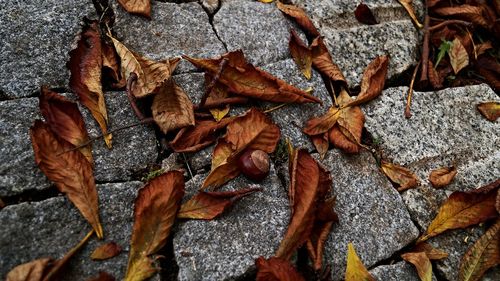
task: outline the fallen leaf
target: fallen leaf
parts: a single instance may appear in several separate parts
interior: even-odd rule
[[[448,257],[448,253],[445,252],[439,249],[434,248],[433,246],[428,243],[424,242],[420,243],[419,243],[414,247],[412,248],[411,252],[421,252],[425,253],[430,260],[440,260]]]
[[[227,53],[221,57],[216,59],[196,59],[186,56],[182,57],[187,60],[197,67],[202,69],[214,77],[219,70],[219,66],[222,60],[226,59],[228,62],[220,75],[219,82],[227,86],[230,92],[240,95],[267,101],[285,103],[302,103],[321,102],[319,99],[295,87],[288,84],[284,81],[273,76],[267,72],[255,67],[247,62],[241,50]]]
[[[441,206],[437,215],[428,227],[424,235],[419,238],[417,242],[422,242],[447,230],[462,228],[477,224],[498,216],[495,205],[497,191],[500,185],[500,179],[494,182],[475,190],[464,192],[457,191],[452,193],[448,199]]]
[[[92,253],[91,255],[91,259],[96,260],[103,260],[111,258],[117,256],[122,250],[122,248],[117,243],[113,242],[110,242],[103,244],[95,249]]]
[[[276,4],[277,8],[284,13],[289,16],[295,19],[296,23],[305,31],[312,37],[316,37],[321,35],[320,34],[304,10],[296,6],[287,4],[284,4],[279,1]]]
[[[70,82],[69,85],[73,92],[78,95],[80,102],[89,109],[92,115],[99,125],[103,134],[105,135],[104,139],[107,146],[111,148],[112,135],[107,133],[108,120],[101,80],[103,63],[101,45],[101,38],[99,30],[99,26],[97,21],[93,21],[91,24],[84,26],[81,33],[81,37],[77,44],[77,48],[73,50],[69,53],[70,59],[67,65],[71,72]]]
[[[356,144],[360,144],[361,142],[362,128],[363,130],[365,119],[364,114],[359,106],[352,106],[348,105],[352,102],[352,99],[343,88],[337,100],[341,108],[337,122],[337,124],[341,132],[352,142]]]
[[[303,130],[304,133],[310,136],[320,135],[321,134],[326,133],[336,124],[340,114],[339,108],[335,107],[330,107],[325,115],[319,117],[315,117],[307,121],[306,126]]]
[[[327,77],[336,84],[340,84],[342,87],[347,88],[347,82],[342,72],[338,66],[334,63],[332,58],[324,42],[322,37],[318,37],[314,39],[310,46],[312,50],[313,58],[312,62],[314,67],[321,73]]]
[[[39,281],[43,280],[44,273],[50,266],[51,261],[52,263],[52,258],[39,258],[41,259],[34,260],[30,262],[19,265],[14,268],[8,273],[6,277],[6,281]]]
[[[83,154],[78,151],[74,150],[74,146],[68,142],[59,138],[53,133],[48,125],[40,120],[36,120],[34,124],[30,129],[30,134],[35,157],[35,161],[38,166],[51,181],[55,184],[59,191],[65,193],[69,199],[79,210],[83,216],[90,224],[97,234],[98,238],[103,239],[103,232],[99,217],[97,192],[94,179],[91,163],[87,160]]]
[[[320,155],[320,157],[322,160],[325,156],[328,150],[329,146],[329,142],[328,133],[322,133],[324,134],[315,135],[311,136],[311,139],[317,151]]]
[[[455,74],[459,73],[458,72],[469,64],[469,57],[466,50],[458,38],[455,38],[448,53],[450,59],[450,63],[453,69]]]
[[[223,192],[207,192],[201,191],[185,203],[181,205],[180,209],[177,215],[177,218],[188,219],[197,219],[210,220],[215,218],[220,215],[234,203],[240,199],[257,191],[262,191],[262,188],[248,188],[240,190]]]
[[[87,280],[88,281],[115,281],[116,279],[111,275],[105,272],[100,271],[98,276],[95,277]]]
[[[398,0],[398,1],[405,9],[416,26],[420,29],[421,29],[424,27],[419,21],[416,15],[414,8],[412,4],[413,1],[411,0]]]
[[[369,25],[373,25],[378,24],[378,23],[369,7],[365,4],[364,3],[360,3],[357,7],[354,13],[357,20],[361,23]]]
[[[445,7],[437,8],[433,9],[433,13],[436,13],[437,15],[444,16],[452,17],[455,19],[461,19],[472,22],[473,24],[488,28],[490,25],[483,16],[483,12],[480,7],[464,4],[466,5],[462,5],[450,7]]]
[[[290,39],[289,43],[289,47],[290,53],[292,57],[296,64],[308,81],[312,76],[312,52],[302,41],[298,36],[294,30],[292,30]]]
[[[170,171],[153,179],[141,189],[135,202],[134,215],[134,223],[130,247],[130,252],[125,280],[129,281],[134,280],[144,280],[152,276],[158,269],[153,266],[153,255],[165,245],[179,208],[180,202],[184,194],[184,178],[182,173],[178,171]]]
[[[114,46],[110,42],[109,45],[106,41],[102,41],[101,47],[102,53],[102,78],[103,82],[108,82],[110,87],[114,89],[123,89],[126,85],[126,81],[121,73],[120,59],[116,51]]]
[[[460,263],[459,274],[459,281],[479,281],[488,269],[500,264],[500,219],[497,219],[494,225],[493,224],[477,242],[467,250]]]
[[[329,142],[334,146],[342,150],[347,153],[358,153],[360,149],[360,147],[357,143],[352,141],[343,134],[338,126],[334,126],[329,132]]]
[[[437,169],[432,171],[429,176],[429,180],[433,187],[436,188],[441,188],[446,186],[449,185],[452,180],[453,180],[457,173],[457,169],[453,166],[449,167],[445,167]]]
[[[439,89],[443,87],[444,77],[441,76],[435,68],[431,60],[429,60],[428,63],[428,75],[429,81],[434,89]]]
[[[367,281],[375,281],[375,280],[368,271],[360,259],[357,255],[352,243],[348,243],[347,263],[345,277],[345,281],[358,281],[362,280]]]
[[[419,183],[416,175],[408,169],[382,160],[381,163],[381,169],[386,176],[393,182],[399,185],[398,191],[403,191],[412,188],[416,187]]]
[[[271,3],[275,0],[258,0],[259,2],[266,3]]]
[[[486,103],[481,103],[477,105],[477,108],[482,115],[487,119],[493,122],[495,122],[500,116],[500,103],[498,102],[484,102]]]
[[[500,89],[500,65],[495,58],[487,55],[483,55],[478,58],[475,64],[475,69],[480,75],[484,77],[492,89],[499,91]]]
[[[495,203],[497,211],[500,215],[500,188],[497,192],[496,201],[496,205]],[[0,206],[1,208],[1,203]]]
[[[140,15],[149,18],[151,18],[151,5],[150,0],[118,0],[118,2],[128,13]]]
[[[256,261],[257,273],[256,280],[259,281],[306,281],[295,268],[291,265],[289,261],[281,259],[276,257],[272,257],[266,260],[264,257],[259,257]]]
[[[378,56],[371,62],[364,71],[362,78],[361,85],[361,90],[359,94],[355,100],[352,100],[347,103],[350,106],[359,105],[367,102],[376,98],[381,94],[385,84],[388,68],[389,60],[389,56]]]
[[[405,253],[400,256],[406,261],[411,263],[416,267],[418,275],[421,281],[431,281],[432,279],[432,265],[428,257],[425,252],[413,252],[409,253]]]
[[[485,42],[474,46],[475,56],[476,58],[483,54],[488,50],[493,49],[493,45],[492,45],[491,41],[487,41]]]

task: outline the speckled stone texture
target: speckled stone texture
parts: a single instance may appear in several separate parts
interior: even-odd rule
[[[47,0],[39,1],[5,1],[0,7],[0,24],[2,28],[0,32],[0,37],[2,41],[0,45],[0,96],[11,98],[27,97],[34,94],[43,83],[54,87],[64,87],[68,84],[69,72],[65,66],[69,58],[68,53],[72,48],[76,36],[80,29],[81,20],[84,16],[91,17],[95,14],[92,2],[88,0],[71,0],[65,1]]]
[[[217,37],[210,24],[208,16],[200,4],[194,2],[178,4],[152,1],[151,20],[128,14],[116,3],[113,5],[116,15],[115,31],[119,40],[132,50],[152,59],[157,60],[170,58],[182,55],[207,58],[216,57],[226,52],[224,45]],[[196,69],[186,61],[182,61],[179,65],[176,71],[179,73],[189,71]]]
[[[404,261],[389,265],[384,265],[378,266],[371,270],[370,269],[370,273],[376,280],[385,281],[402,281],[400,280],[409,281],[418,281],[420,280],[417,273],[415,267],[411,264]],[[436,280],[435,276],[433,276],[433,280]]]
[[[17,265],[39,258],[46,257],[60,258],[80,241],[91,229],[88,223],[82,217],[76,208],[63,196],[38,202],[26,203],[5,207],[0,213],[0,274],[0,278],[4,278],[8,271]],[[121,280],[124,275],[128,258],[129,243],[133,222],[133,206],[137,191],[141,184],[140,182],[121,183],[98,185],[100,216],[104,231],[105,239],[100,242],[94,235],[81,251],[74,256],[68,265],[66,276],[67,280],[86,280],[100,271],[106,271]],[[115,257],[104,261],[92,261],[89,256],[95,248],[105,242],[113,241],[119,244],[123,249],[122,253]]]
[[[272,166],[270,174],[260,185],[254,185],[265,189],[261,192],[258,192],[242,199],[220,217],[210,221],[191,220],[179,224],[179,228],[174,235],[174,248],[175,256],[179,269],[179,280],[183,281],[202,280],[232,280],[245,274],[247,270],[253,266],[255,258],[262,256],[269,257],[276,251],[283,236],[289,221],[289,211],[287,194],[277,178],[275,170]],[[186,199],[196,193],[207,174],[197,176],[186,184]],[[242,177],[238,177],[221,190],[239,189],[249,187],[252,183]]]

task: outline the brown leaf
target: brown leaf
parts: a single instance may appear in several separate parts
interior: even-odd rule
[[[339,108],[335,107],[331,107],[325,115],[319,117],[315,117],[307,121],[306,126],[303,130],[304,133],[310,136],[319,135],[328,132],[336,123],[340,115]]]
[[[420,29],[421,29],[424,27],[419,21],[416,15],[414,8],[412,4],[413,1],[411,0],[398,0],[398,1],[405,9],[416,26]]]
[[[345,281],[358,281],[362,280],[367,281],[375,281],[375,280],[368,271],[360,259],[357,255],[352,243],[349,243],[348,246],[347,263],[345,277]]]
[[[449,167],[443,167],[432,171],[429,176],[429,180],[433,187],[436,188],[441,188],[446,186],[450,184],[450,183],[454,178],[456,176],[457,172],[456,168],[453,166]]]
[[[143,57],[130,51],[126,46],[114,38],[111,38],[115,47],[115,49],[121,60],[121,73],[127,82],[133,72],[137,75],[137,80],[131,88],[131,91],[134,96],[138,98],[144,97],[156,92],[159,87],[164,84],[165,81],[169,80],[172,74],[180,60],[179,58],[156,62]]]
[[[481,26],[488,28],[490,25],[483,16],[483,12],[481,8],[476,6],[466,5],[459,5],[461,6],[445,7],[433,9],[433,12],[439,15],[444,16],[449,16],[455,19],[461,19],[472,22],[473,24]]]
[[[312,53],[311,49],[307,47],[297,35],[294,30],[292,30],[290,39],[289,43],[289,47],[290,53],[292,57],[296,64],[307,79],[311,79],[312,75]]]
[[[295,268],[286,260],[280,259],[282,258],[272,257],[266,260],[264,257],[260,257],[256,260],[257,272],[256,281],[306,281]]]
[[[452,193],[448,199],[443,204],[440,208],[438,213],[427,229],[424,235],[418,239],[418,242],[422,242],[447,230],[462,228],[477,224],[498,216],[495,205],[497,191],[500,185],[500,179],[492,183],[475,190],[464,192],[457,191]]]
[[[220,102],[229,97],[227,86],[216,81],[206,99],[205,105]],[[209,110],[215,120],[219,122],[221,120],[229,113],[230,109],[229,103],[224,105],[217,108],[210,108]],[[214,78],[206,72],[205,77],[205,87],[208,88],[212,82]],[[224,102],[221,103],[224,104]]]
[[[500,65],[495,58],[485,55],[481,55],[478,59],[475,65],[475,69],[479,74],[485,78],[487,82],[494,90],[499,91],[500,89]]]
[[[48,179],[54,182],[59,191],[65,193],[69,199],[79,210],[83,216],[91,225],[96,232],[97,236],[102,239],[103,233],[99,218],[97,193],[91,163],[87,160],[83,154],[78,151],[73,150],[74,146],[66,141],[58,138],[50,129],[49,125],[37,119],[31,128],[30,133],[31,139],[35,156],[35,161],[39,167],[44,173]]]
[[[328,49],[324,43],[323,38],[318,37],[311,43],[311,47],[313,54],[313,65],[319,72],[328,77],[331,81],[344,87],[347,87],[347,82],[342,72],[338,66],[334,63]]]
[[[105,272],[100,271],[98,276],[95,277],[87,280],[88,281],[115,281],[116,279],[111,275]]]
[[[474,46],[475,50],[475,56],[476,58],[483,54],[488,50],[492,49],[493,47],[491,41],[487,41],[485,42]]]
[[[411,188],[415,188],[419,183],[416,175],[408,169],[382,160],[381,163],[381,169],[386,176],[393,182],[399,185],[398,191],[403,191]]]
[[[170,79],[161,86],[160,86],[157,94],[155,96],[151,108],[154,121],[158,125],[162,132],[166,134],[170,131],[191,125],[195,125],[195,120],[194,116],[193,105],[188,97],[181,87],[176,84],[173,79]]]
[[[346,91],[343,88],[337,100],[341,108],[337,123],[340,130],[350,141],[357,144],[361,144],[361,138],[362,130],[364,126],[365,118],[363,112],[359,106],[351,106],[349,105],[352,100]]]
[[[143,16],[147,18],[151,18],[151,5],[150,0],[118,0],[119,4],[128,12],[132,14],[135,14]]]
[[[389,60],[389,56],[379,56],[370,63],[364,71],[361,83],[361,91],[356,100],[352,100],[348,102],[348,105],[353,106],[362,104],[374,99],[381,94],[385,84],[388,68]]]
[[[339,126],[334,126],[329,132],[329,140],[332,145],[348,153],[358,153],[360,149],[360,146],[356,143],[352,141],[344,135],[341,131]]]
[[[240,199],[257,191],[262,191],[262,188],[248,188],[240,190],[223,192],[207,192],[201,191],[182,205],[177,215],[177,218],[190,219],[197,219],[210,220],[215,218],[220,215],[234,203]]]
[[[103,63],[101,45],[101,40],[98,23],[95,21],[89,25],[84,27],[81,33],[81,37],[76,48],[69,53],[70,59],[67,65],[71,72],[70,83],[69,85],[73,92],[78,95],[81,103],[88,108],[100,127],[102,132],[106,135],[104,139],[108,147],[111,148],[111,143],[112,135],[107,133],[108,118],[105,103],[104,95],[102,89],[101,74]]]
[[[426,253],[422,252],[412,252],[410,253],[406,253],[401,255],[402,258],[406,261],[411,263],[416,267],[417,271],[418,274],[421,281],[431,281],[432,279],[432,265]]]
[[[497,192],[496,201],[496,205],[495,203],[497,211],[500,215],[500,188]]]
[[[102,48],[102,78],[103,82],[111,82],[109,86],[114,89],[120,89],[126,87],[126,80],[121,74],[120,59],[115,49],[114,45],[110,43],[109,45],[106,41],[102,41],[101,50]],[[112,81],[106,81],[110,79]]]
[[[439,89],[443,87],[444,77],[442,77],[434,67],[434,66],[431,60],[429,60],[428,63],[428,77],[432,87],[435,89]]]
[[[184,179],[182,173],[178,171],[170,171],[152,180],[144,187],[140,190],[135,203],[134,214],[134,223],[131,241],[130,252],[125,280],[145,280],[154,274],[158,270],[153,265],[151,256],[153,255],[164,246],[169,235],[173,224],[182,198],[184,194]]]
[[[459,281],[476,281],[480,280],[486,271],[490,268],[500,264],[500,219],[497,219],[494,225],[489,228],[483,236],[471,247],[466,252],[461,261],[459,271]]]
[[[448,257],[448,253],[445,252],[439,249],[434,248],[433,246],[428,243],[424,242],[418,244],[410,251],[413,252],[421,252],[425,253],[430,260],[438,260],[443,259]]]
[[[329,133],[322,133],[324,134],[315,135],[311,136],[311,139],[317,151],[320,155],[320,158],[323,159],[327,152],[329,147],[328,134]]]
[[[91,259],[96,260],[103,260],[111,258],[117,256],[122,250],[122,248],[117,243],[113,242],[110,242],[103,244],[95,249],[92,253],[91,255]]]
[[[77,104],[62,96],[56,93],[51,91],[46,87],[42,85],[41,93],[39,99],[39,105],[41,113],[50,129],[59,137],[72,144],[75,146],[80,146],[88,141],[88,135],[83,118],[78,108]],[[91,147],[89,145],[78,149],[87,159],[91,163],[93,164]]]
[[[486,102],[477,105],[477,108],[482,115],[487,119],[493,122],[495,122],[500,116],[500,103],[498,102]]]
[[[39,281],[43,280],[44,273],[49,267],[50,269],[50,264],[52,260],[51,258],[41,258],[36,260],[26,263],[19,265],[14,268],[8,273],[6,277],[6,281]]]
[[[469,64],[469,57],[466,50],[458,38],[455,38],[452,43],[452,45],[449,51],[448,50],[448,54],[450,58],[450,63],[456,75],[458,72]]]
[[[305,31],[312,37],[316,37],[321,35],[320,34],[308,16],[304,10],[296,6],[287,4],[284,4],[279,1],[276,4],[277,8],[284,13],[289,16],[295,19],[296,23]]]
[[[378,23],[369,7],[365,4],[364,3],[360,3],[357,7],[354,13],[357,20],[361,23],[369,25],[373,25],[378,24]]]

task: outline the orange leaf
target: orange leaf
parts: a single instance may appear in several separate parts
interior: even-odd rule
[[[377,97],[381,94],[384,87],[388,69],[389,60],[389,56],[379,56],[370,63],[364,71],[361,83],[361,90],[356,100],[349,101],[348,105],[350,106],[359,105],[367,102]]]
[[[292,30],[290,39],[289,43],[289,47],[290,53],[292,57],[296,64],[307,79],[311,79],[312,75],[312,52],[302,41],[298,36],[294,30]]]
[[[303,9],[293,5],[284,4],[279,1],[276,4],[277,8],[284,13],[289,16],[295,19],[296,23],[305,31],[311,36],[314,37],[320,36],[320,34],[316,28]]]
[[[342,150],[347,153],[358,153],[360,149],[360,146],[356,143],[352,141],[343,134],[339,127],[340,126],[334,126],[329,132],[329,140],[332,145]]]
[[[334,82],[344,87],[347,87],[347,82],[342,72],[338,66],[334,63],[332,58],[324,42],[322,37],[318,37],[311,43],[311,47],[313,54],[313,66],[321,73],[329,78]]]
[[[490,227],[482,237],[471,247],[466,252],[461,261],[459,271],[459,281],[476,281],[480,280],[486,271],[490,268],[500,264],[500,219],[497,219],[494,225]]]
[[[143,16],[147,18],[151,18],[151,5],[150,0],[118,0],[119,4],[128,12],[132,14],[135,14]]]
[[[49,267],[50,269],[50,264],[52,260],[51,258],[39,258],[41,259],[34,260],[30,262],[19,265],[14,268],[8,273],[6,277],[6,281],[39,281],[43,280],[44,273]]]
[[[416,15],[415,10],[412,4],[412,0],[398,0],[398,1],[405,9],[416,26],[420,29],[421,29],[424,27],[419,21]]]
[[[88,135],[83,118],[76,104],[68,99],[56,93],[51,91],[46,87],[42,85],[41,93],[39,99],[39,104],[41,113],[52,132],[53,132],[61,138],[75,146],[80,146],[88,141]],[[93,163],[91,147],[88,145],[79,149],[79,151],[87,158],[90,163]]]
[[[192,219],[198,219],[209,220],[213,219],[221,214],[235,202],[244,197],[262,189],[260,188],[249,188],[247,189],[224,192],[206,192],[202,191],[197,194],[188,201],[183,204],[182,205],[177,215],[177,218]]]
[[[466,192],[453,192],[440,208],[437,215],[429,226],[425,234],[417,240],[420,242],[424,241],[447,230],[462,228],[477,224],[498,216],[495,205],[496,198],[495,196],[500,185],[500,179],[494,182],[475,190]]]
[[[378,23],[369,7],[365,4],[364,3],[360,3],[357,7],[354,13],[357,20],[361,23],[368,25],[373,25],[378,24]]]
[[[450,183],[454,178],[456,176],[457,172],[456,168],[453,166],[451,167],[445,167],[437,169],[432,171],[429,176],[429,180],[434,188],[441,188],[446,186],[450,184]]]
[[[443,259],[448,257],[448,253],[445,252],[439,249],[437,249],[433,247],[429,244],[425,242],[423,242],[418,244],[410,251],[413,252],[421,252],[425,253],[430,260],[438,260]]]
[[[487,103],[482,103],[477,105],[477,108],[482,115],[489,120],[493,122],[495,122],[500,116],[500,103],[498,102],[485,102]]]
[[[318,153],[320,154],[320,158],[323,159],[327,152],[329,147],[328,134],[329,133],[324,133],[322,134],[311,136],[311,139]]]
[[[69,199],[79,210],[83,216],[91,225],[99,238],[103,238],[103,232],[99,218],[97,193],[91,164],[81,152],[73,150],[74,146],[66,141],[58,138],[50,129],[49,125],[37,119],[34,125],[30,130],[31,139],[35,156],[35,161],[39,167],[44,173],[48,179],[54,182],[59,191],[65,193]]]
[[[452,43],[452,45],[449,51],[448,50],[448,54],[450,58],[450,63],[456,75],[458,72],[469,64],[469,57],[467,53],[467,51],[458,38],[455,38]]]
[[[115,278],[111,275],[105,272],[100,271],[98,276],[87,280],[88,281],[115,281]]]
[[[403,191],[417,186],[419,182],[415,174],[408,169],[382,160],[381,163],[381,169],[386,176],[393,182],[399,185],[398,191]]]
[[[401,255],[402,258],[406,261],[411,263],[416,267],[417,271],[418,274],[421,281],[431,281],[432,279],[432,265],[428,257],[425,252],[412,252],[410,253],[406,253]]]
[[[91,255],[91,259],[96,260],[103,260],[111,258],[117,256],[122,250],[122,249],[119,245],[114,242],[111,242],[103,244],[94,250]]]
[[[103,63],[101,45],[101,39],[99,31],[99,26],[97,21],[93,21],[90,25],[84,27],[81,33],[81,37],[76,48],[69,53],[70,59],[67,65],[71,72],[70,83],[69,85],[73,92],[78,95],[81,102],[84,106],[88,108],[100,127],[103,134],[107,133],[108,118],[106,109],[104,96],[101,83],[102,69]],[[111,148],[111,141],[112,137],[109,133],[104,139],[108,147]]]
[[[170,131],[180,128],[186,127],[190,125],[195,125],[195,120],[194,116],[193,105],[188,97],[181,87],[176,84],[171,78],[161,86],[160,86],[157,94],[155,96],[151,108],[154,121],[158,125],[162,132],[166,134]]]
[[[307,121],[306,126],[303,130],[304,133],[311,136],[322,134],[328,132],[336,123],[339,117],[340,113],[339,109],[335,107],[331,107],[324,116],[317,117],[313,118]]]
[[[347,263],[345,277],[345,281],[357,281],[361,280],[370,281],[376,281],[370,274],[360,259],[357,255],[352,243],[349,243],[348,246]]]
[[[291,103],[301,103],[320,102],[320,100],[304,91],[290,85],[283,81],[260,69],[255,67],[247,62],[241,50],[228,53],[217,59],[195,59],[184,55],[183,58],[189,61],[195,66],[204,70],[214,77],[219,70],[219,66],[222,60],[227,60],[228,62],[224,68],[220,76],[219,82],[227,86],[229,91],[243,96],[256,98],[267,101]]]
[[[257,271],[256,281],[305,281],[305,280],[292,265],[286,260],[281,259],[276,257],[272,257],[267,260],[263,257],[259,257],[256,261]]]
[[[340,130],[350,141],[357,144],[361,143],[362,130],[364,126],[365,118],[363,113],[360,107],[356,106],[347,106],[353,100],[343,88],[340,94],[338,100],[339,105],[344,108],[341,109],[337,122]]]

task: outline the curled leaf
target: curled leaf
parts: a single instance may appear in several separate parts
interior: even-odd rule
[[[382,160],[381,165],[381,169],[386,176],[393,182],[399,185],[398,191],[403,191],[412,188],[416,187],[418,184],[418,180],[415,174],[409,170],[403,167]]]
[[[400,256],[406,261],[411,263],[416,267],[418,275],[421,281],[431,281],[432,279],[432,265],[426,253],[422,252],[413,252],[409,253],[405,253]]]
[[[51,258],[42,258],[35,260],[19,265],[14,268],[8,273],[6,277],[6,281],[39,281],[43,280],[44,272],[51,266],[49,266],[52,260]]]
[[[456,175],[457,173],[457,169],[453,166],[451,167],[445,167],[437,169],[432,171],[429,176],[429,180],[434,188],[441,188],[446,186],[450,184],[450,183]]]
[[[500,103],[498,102],[485,102],[487,103],[482,103],[477,105],[477,108],[482,115],[487,119],[493,122],[495,122],[500,116]]]
[[[413,1],[411,0],[398,0],[399,3],[403,6],[414,23],[419,29],[422,29],[424,27],[419,21],[416,15],[415,10],[412,4]]]
[[[342,150],[347,153],[358,153],[360,149],[360,146],[355,142],[354,142],[348,138],[346,136],[341,130],[339,126],[334,126],[329,132],[329,142],[334,146]]]
[[[96,260],[103,260],[111,258],[117,256],[122,250],[122,249],[117,243],[113,242],[111,242],[103,244],[94,250],[91,255],[91,259]]]
[[[256,260],[257,272],[256,280],[259,281],[303,281],[305,280],[292,265],[286,260],[280,259],[282,258],[272,257],[266,260],[264,257],[260,257]]]
[[[132,14],[135,14],[143,16],[149,18],[151,17],[151,5],[150,0],[118,0],[118,3],[128,12]]]
[[[277,8],[282,12],[291,17],[294,18],[298,25],[311,36],[314,37],[320,36],[320,34],[304,10],[294,5],[286,4],[284,4],[279,1],[276,4]]]
[[[437,8],[433,9],[433,12],[441,16],[451,16],[456,19],[461,19],[472,22],[473,24],[481,26],[488,28],[490,25],[483,15],[483,11],[481,7],[469,5],[465,4],[466,5],[461,5],[450,7],[445,7]]]
[[[450,58],[450,63],[456,75],[458,72],[469,64],[469,57],[467,51],[458,38],[455,38],[448,53],[448,54]]]
[[[323,159],[328,151],[329,145],[328,133],[324,133],[322,134],[311,136],[311,141],[312,139],[313,144],[317,151],[320,154],[320,158]]]
[[[311,47],[313,55],[313,66],[321,73],[327,77],[336,84],[339,84],[344,87],[347,87],[347,82],[342,72],[338,66],[334,63],[332,58],[324,42],[322,37],[318,37],[311,42]]]
[[[322,134],[328,132],[336,123],[340,115],[339,108],[335,107],[330,107],[325,115],[319,117],[315,117],[307,121],[306,126],[303,130],[304,133],[311,136]]]
[[[290,53],[293,59],[305,77],[309,80],[312,76],[312,53],[311,49],[306,46],[298,36],[294,30],[292,30],[290,39],[289,43],[289,47]]]
[[[385,84],[388,68],[389,60],[389,56],[378,56],[371,62],[364,71],[361,83],[361,89],[360,93],[356,99],[348,102],[349,106],[359,105],[367,102],[376,98],[381,94]]]
[[[357,7],[354,13],[357,20],[361,23],[369,25],[373,25],[378,24],[378,23],[369,7],[365,4],[364,3],[360,3]]]
[[[345,281],[357,281],[362,280],[371,281],[375,281],[375,280],[368,271],[356,253],[356,252],[352,243],[348,243],[347,263],[345,277]]]
[[[425,253],[430,260],[440,260],[448,257],[448,253],[445,252],[439,249],[434,248],[433,246],[428,243],[424,242],[420,243],[418,243],[412,250],[411,252],[421,252]]]

